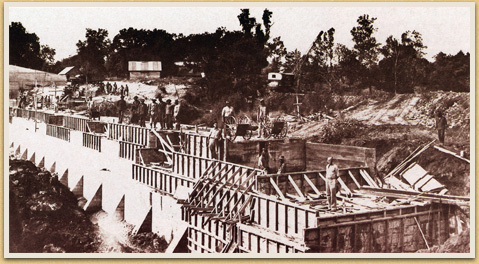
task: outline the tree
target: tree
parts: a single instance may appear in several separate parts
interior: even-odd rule
[[[86,41],[78,41],[77,46],[77,51],[79,58],[81,67],[80,69],[87,79],[102,79],[106,73],[105,62],[107,56],[109,52],[110,42],[108,38],[108,33],[106,29],[101,29],[95,30],[88,28],[86,30]]]
[[[311,87],[315,87],[324,83],[326,83],[330,88],[335,85],[333,84],[334,76],[333,70],[334,48],[334,37],[335,29],[331,28],[327,31],[320,31],[315,41],[313,42],[311,52],[305,55],[306,56],[304,65],[302,70],[305,76],[303,84],[309,85]]]
[[[12,22],[9,28],[9,64],[40,70],[46,70],[54,61],[55,50],[45,45],[41,45],[38,36],[34,33],[29,33],[20,22]]]
[[[461,92],[470,92],[470,54],[468,53],[464,54],[461,50],[455,55],[448,55],[441,52],[434,56],[435,61],[431,65],[431,71],[428,79],[429,81],[429,90],[439,90]]]
[[[340,78],[341,82],[346,82],[352,85],[356,83],[361,78],[361,72],[364,72],[364,67],[357,58],[357,55],[355,51],[348,48],[342,44],[337,44],[335,48],[335,52],[337,61],[337,73]]]
[[[354,48],[357,53],[358,58],[359,62],[369,68],[371,66],[377,62],[378,55],[378,51],[379,43],[376,42],[376,38],[372,34],[377,31],[373,24],[377,18],[369,18],[369,15],[365,14],[357,19],[358,26],[353,28],[351,31],[353,38],[354,44],[355,42]]]
[[[362,87],[369,87],[370,91],[374,82],[373,66],[375,66],[377,62],[378,56],[378,51],[379,43],[377,43],[376,39],[373,35],[377,30],[373,24],[376,18],[371,18],[366,14],[365,14],[357,19],[358,26],[354,27],[351,31],[354,43],[354,50],[358,60],[362,66],[360,76],[361,83],[360,83]]]
[[[256,25],[256,20],[254,17],[250,17],[250,14],[249,9],[241,9],[241,13],[238,15],[238,19],[240,24],[242,27],[242,31],[248,36],[250,36],[252,34],[252,30]]]
[[[285,63],[285,58],[287,54],[287,50],[284,45],[283,40],[282,42],[281,37],[277,37],[272,40],[272,41],[267,43],[267,44],[269,55],[268,60],[269,58],[271,71],[276,72],[283,70],[284,68],[283,64]]]
[[[380,68],[384,75],[386,83],[385,82],[386,87],[395,93],[400,92],[411,92],[416,84],[425,79],[425,68],[427,65],[423,58],[424,53],[423,50],[427,48],[423,43],[422,35],[416,31],[407,31],[401,35],[401,41],[398,40],[391,36],[386,40],[386,44],[380,49],[384,57],[379,64]]]

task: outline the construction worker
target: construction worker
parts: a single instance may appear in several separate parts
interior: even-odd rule
[[[258,168],[264,171],[266,175],[268,172],[269,174],[269,154],[266,149],[267,148],[263,148],[258,158]]]
[[[170,99],[168,99],[166,103],[165,112],[165,125],[166,129],[173,129],[173,119],[174,105],[172,104]]]
[[[175,100],[174,104],[173,115],[173,120],[175,123],[175,129],[179,130],[180,126],[180,121],[179,123],[178,117],[180,110],[181,105],[178,100]]]
[[[218,155],[219,143],[222,137],[221,131],[220,130],[217,125],[217,123],[214,123],[213,127],[210,131],[209,135],[208,136],[209,143],[209,147],[211,154],[211,158],[216,159],[218,158]]]
[[[285,159],[283,155],[281,155],[279,161],[280,164],[278,169],[277,174],[281,174],[285,172],[286,168]]]
[[[436,124],[436,128],[438,132],[438,138],[442,146],[443,145],[444,145],[445,134],[445,130],[447,126],[447,121],[442,111],[440,111],[437,113]]]
[[[93,101],[92,96],[91,96],[87,98],[87,106],[88,112],[90,119],[92,119],[93,113]]]
[[[119,118],[118,123],[122,123],[123,121],[124,114],[127,107],[126,100],[125,102],[124,97],[125,96],[121,95],[120,99],[117,103],[118,112],[118,116]]]
[[[338,165],[333,164],[333,160],[332,156],[327,158],[326,173],[326,190],[328,205],[328,210],[333,210],[333,211],[337,210],[336,195],[337,191],[336,187],[337,183],[337,179],[339,175],[339,170],[337,166]]]
[[[152,99],[152,103],[150,107],[150,126],[152,129],[156,129],[156,124],[161,121],[159,120],[160,108],[161,106],[158,104],[156,99]],[[160,124],[161,126],[161,123]]]
[[[260,105],[258,110],[258,114],[257,118],[259,126],[258,133],[258,137],[261,138],[264,134],[263,132],[266,119],[268,115],[268,110],[263,99],[260,100]]]
[[[54,97],[53,102],[54,112],[56,113],[58,112],[59,96],[55,96],[57,97]]]
[[[125,96],[128,96],[129,94],[129,89],[127,84],[125,84],[125,91],[124,89]]]
[[[145,103],[145,99],[142,98],[140,101],[141,102],[139,106],[139,124],[141,127],[145,127],[147,125],[145,124],[148,113],[148,107]]]
[[[139,111],[140,101],[138,100],[138,96],[135,96],[134,99],[131,110],[132,114],[131,121],[131,123],[136,124],[138,122],[139,118]]]
[[[233,117],[234,108],[230,105],[229,101],[226,101],[225,104],[226,104],[224,108],[222,110],[222,118],[223,126],[226,123],[230,123],[231,117]]]

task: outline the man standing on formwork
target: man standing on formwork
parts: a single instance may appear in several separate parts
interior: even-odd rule
[[[328,205],[328,210],[332,210],[333,211],[337,210],[336,196],[337,190],[336,188],[337,184],[337,178],[339,175],[339,170],[337,166],[338,165],[333,164],[333,158],[328,156],[327,160],[326,171],[326,190]]]
[[[217,159],[218,157],[218,150],[219,142],[221,138],[221,132],[219,128],[218,130],[217,123],[214,123],[213,127],[208,136],[209,144],[209,148],[211,153],[211,157],[214,159]]]
[[[120,99],[117,103],[118,113],[119,120],[118,123],[123,123],[123,119],[125,111],[127,107],[126,100],[125,102],[124,97],[125,96],[121,95]]]
[[[260,102],[257,119],[258,120],[259,128],[258,137],[261,138],[264,134],[263,132],[266,121],[266,119],[268,115],[268,110],[266,105],[265,104],[263,99],[261,99]]]

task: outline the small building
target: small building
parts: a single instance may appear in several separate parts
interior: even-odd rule
[[[161,73],[162,69],[161,61],[129,61],[128,63],[129,79],[132,80],[148,80],[157,79],[161,77]]]
[[[53,73],[46,72],[13,65],[9,65],[9,90],[27,89],[31,89],[35,86],[49,86],[53,84],[58,86],[65,85],[67,81],[65,76]]]
[[[84,81],[84,79],[82,74],[80,71],[79,67],[74,66],[70,66],[65,68],[58,74],[64,76],[65,76],[68,82],[75,83],[79,83],[83,81]]]

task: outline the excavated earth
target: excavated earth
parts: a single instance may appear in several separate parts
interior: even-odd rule
[[[53,177],[48,171],[37,168],[32,162],[10,158],[9,189],[9,248],[11,253],[100,253],[104,252],[133,253],[153,253],[164,252],[168,246],[164,238],[152,233],[132,234],[133,226],[112,218],[102,211],[90,215],[78,206],[78,200],[69,189],[60,183],[54,173]]]

